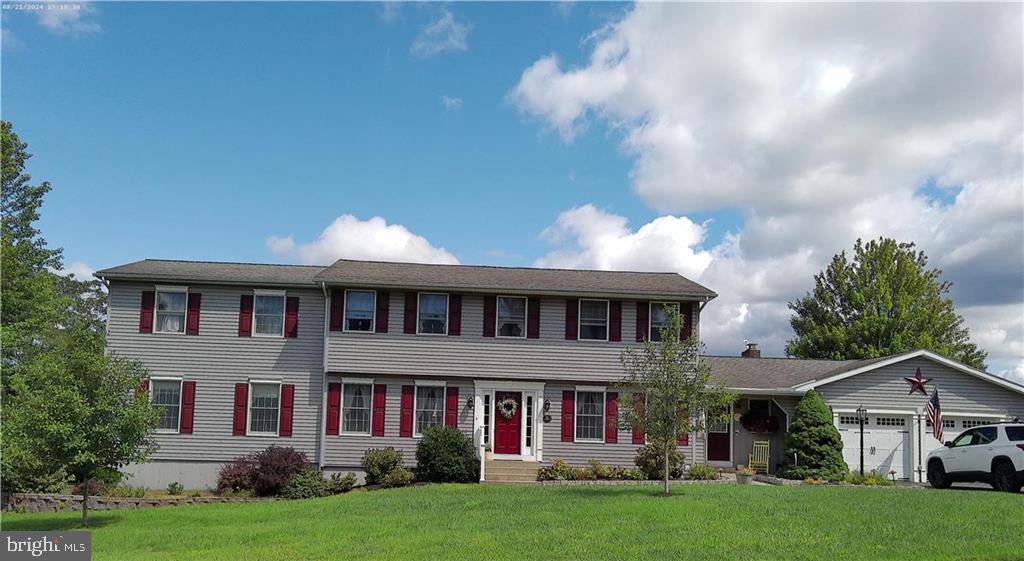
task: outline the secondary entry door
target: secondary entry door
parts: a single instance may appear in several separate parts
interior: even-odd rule
[[[522,394],[518,392],[495,392],[494,422],[494,442],[493,453],[498,454],[509,454],[513,455],[521,453],[520,437],[521,433],[522,403]]]
[[[729,420],[709,425],[707,432],[707,457],[708,461],[712,461],[727,462],[731,460],[731,439],[730,441],[731,424]]]

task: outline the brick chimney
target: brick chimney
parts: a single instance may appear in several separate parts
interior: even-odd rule
[[[757,346],[757,343],[747,342],[747,347],[741,354],[742,357],[751,358],[760,358],[761,353]]]

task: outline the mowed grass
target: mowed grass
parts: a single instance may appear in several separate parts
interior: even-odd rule
[[[296,559],[495,560],[625,559],[828,560],[1024,559],[1024,495],[979,491],[713,485],[675,486],[672,498],[653,497],[656,487],[511,487],[468,485],[438,485],[351,494],[321,499],[243,504],[223,504],[94,513],[92,533],[95,560],[292,560]],[[77,513],[3,515],[3,530],[66,530],[78,525]]]

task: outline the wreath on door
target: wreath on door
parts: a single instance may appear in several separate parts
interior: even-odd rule
[[[512,398],[506,398],[497,402],[496,405],[498,412],[506,419],[510,419],[514,417],[518,409],[518,402]]]

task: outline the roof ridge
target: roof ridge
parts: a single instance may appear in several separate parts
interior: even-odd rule
[[[533,270],[540,271],[585,272],[592,272],[613,273],[674,275],[691,280],[677,272],[671,271],[614,270],[602,269],[590,269],[543,267],[488,265],[480,265],[457,263],[429,263],[402,261],[370,260],[339,258],[328,268],[343,262],[387,264],[404,265],[417,265],[435,267],[454,267],[500,269]]]
[[[286,267],[294,267],[317,268],[323,269],[329,267],[325,265],[291,264],[277,263],[262,263],[252,262],[230,261],[214,261],[198,260],[176,259],[167,259],[148,258],[128,264],[147,262],[184,263],[210,264],[231,265],[248,265],[263,266]]]
[[[807,361],[830,362],[836,363],[853,362],[857,362],[863,360],[874,360],[872,359],[825,359],[811,358],[789,357],[762,356],[758,357],[746,357],[738,355],[725,355],[703,354],[702,357],[717,358],[753,359],[756,360],[773,360],[796,361]]]

